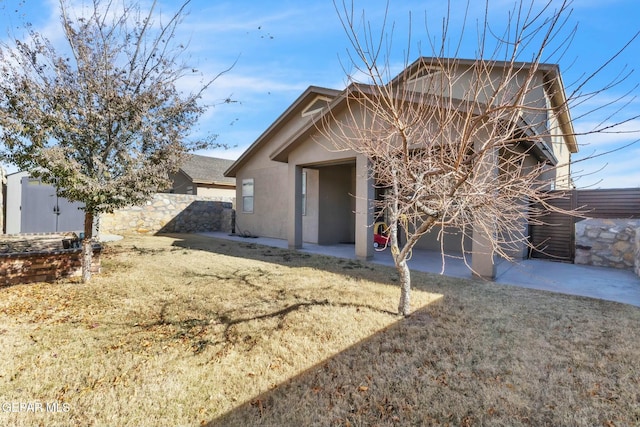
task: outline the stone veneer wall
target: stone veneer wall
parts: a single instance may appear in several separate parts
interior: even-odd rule
[[[575,263],[624,269],[630,269],[640,275],[640,220],[612,219],[587,219],[578,222],[575,227],[576,245]]]
[[[227,231],[231,232],[233,211],[231,199],[206,197],[191,195],[159,193],[144,205],[120,209],[110,214],[100,215],[99,232],[104,234],[153,233],[181,233],[209,231]]]

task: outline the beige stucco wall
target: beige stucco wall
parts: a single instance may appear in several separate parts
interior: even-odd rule
[[[288,164],[270,160],[269,156],[310,119],[299,116],[299,120],[286,123],[276,135],[259,149],[236,173],[236,223],[239,231],[261,236],[287,239],[288,201]],[[324,203],[320,203],[323,197],[320,185],[323,168],[343,164],[350,164],[351,176],[355,176],[353,170],[356,155],[352,151],[337,151],[328,140],[315,132],[289,153],[289,163],[302,165],[307,175],[307,198],[306,215],[302,217],[303,241],[313,243],[321,243],[318,238],[325,230],[331,230],[331,224],[325,219],[321,228],[321,211],[327,212],[336,207],[342,212],[346,212],[345,204],[348,197],[341,198],[330,193],[329,186],[325,185]],[[254,213],[243,212],[242,199],[242,179],[254,178]],[[328,231],[329,235],[324,239],[339,241],[353,240],[353,222],[348,231],[344,230],[340,232],[342,237],[337,240],[338,231]],[[338,168],[332,171],[339,173],[342,181],[347,179],[346,169]],[[350,178],[349,184],[345,188],[355,195],[355,182]],[[355,205],[355,200],[350,200],[352,213]],[[325,176],[330,178],[325,168]]]
[[[282,239],[286,238],[286,222],[287,209],[286,204],[287,166],[283,164],[269,161],[265,153],[261,151],[252,157],[248,164],[241,168],[236,175],[236,232]],[[243,180],[254,179],[254,201],[253,212],[244,212],[242,193]]]
[[[502,69],[494,69],[486,76],[481,77],[485,86],[504,87],[497,96],[498,102],[502,99],[507,99],[517,93],[519,86],[528,81],[529,85],[523,104],[522,116],[525,121],[535,129],[538,134],[543,136],[543,139],[559,163],[554,167],[549,169],[544,178],[552,181],[554,189],[567,189],[571,187],[570,171],[570,151],[562,134],[556,114],[546,111],[551,94],[547,94],[542,71],[537,71],[533,77],[529,78],[527,69],[518,72],[511,78],[511,84],[502,85],[504,78]],[[477,76],[469,66],[459,66],[456,75],[452,79],[456,84],[450,88],[448,86],[441,88],[437,74],[433,79],[425,78],[414,81],[416,90],[437,95],[451,96],[458,99],[467,99],[477,95],[476,102],[487,102],[489,95],[494,95],[491,90],[478,93],[471,88]]]
[[[425,250],[436,251],[441,251],[442,247],[446,253],[463,253],[463,247],[465,252],[471,251],[471,239],[469,235],[464,235],[459,229],[451,227],[446,227],[443,229],[440,227],[436,227],[422,237],[416,245],[416,248]],[[471,230],[467,230],[467,234],[471,234]]]
[[[307,197],[308,203],[316,198],[317,208],[307,205],[307,215],[303,217],[303,241],[321,244],[333,244],[343,242],[354,242],[356,233],[355,217],[356,207],[356,173],[355,169],[356,155],[352,150],[340,150],[320,132],[314,131],[294,149],[290,152],[288,157],[290,163],[304,166],[307,173]],[[340,114],[338,120],[345,119]],[[308,171],[315,171],[312,175]]]
[[[209,197],[222,198],[230,200],[236,197],[236,192],[235,188],[224,188],[208,187],[198,186],[197,189],[196,195],[204,197]]]
[[[549,128],[550,137],[549,146],[553,154],[556,158],[558,162],[544,177],[554,181],[554,187],[559,190],[571,188],[571,169],[570,165],[571,153],[565,142],[556,114],[551,114],[549,120],[550,130]]]
[[[476,90],[478,78],[477,70],[469,65],[459,65],[451,76],[436,74],[431,77],[425,77],[414,81],[413,89],[425,93],[429,93],[433,95],[486,103],[493,99],[494,103],[510,102],[514,95],[518,93],[519,87],[529,80],[529,90],[525,96],[524,105],[533,108],[523,112],[528,123],[536,125],[544,123],[546,116],[545,112],[537,108],[544,109],[545,103],[543,77],[542,71],[538,71],[532,78],[528,76],[528,70],[514,71],[509,77],[509,82],[505,84],[505,77],[503,69],[495,68],[487,75],[485,69],[480,79],[480,86],[490,89],[486,90]],[[500,89],[497,94],[491,88]],[[444,86],[440,83],[444,81]]]
[[[239,233],[247,233],[258,236],[284,239],[288,236],[286,224],[288,211],[287,206],[287,165],[282,163],[270,162],[274,164],[258,165],[255,169],[243,168],[236,176],[237,187],[236,192],[236,228]],[[251,177],[254,181],[254,201],[253,212],[244,212],[242,193],[242,181]]]
[[[269,155],[300,129],[309,119],[298,115],[298,120],[292,120],[284,124],[273,137],[254,153],[238,171],[236,175],[236,223],[238,232],[242,232],[260,236],[287,239],[288,192],[288,164],[270,160]],[[242,189],[242,180],[248,178],[254,178],[254,208],[253,213],[243,212]],[[313,217],[314,207],[306,206],[312,215],[307,219],[302,221],[310,235],[314,230]],[[309,177],[308,186],[313,189],[318,184],[313,174]]]

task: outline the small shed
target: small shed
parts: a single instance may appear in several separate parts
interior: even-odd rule
[[[83,204],[70,201],[57,195],[56,188],[50,184],[44,183],[38,178],[31,177],[28,172],[17,172],[7,175],[6,196],[6,234],[31,233],[43,233],[77,231],[82,231],[84,227],[84,217]]]

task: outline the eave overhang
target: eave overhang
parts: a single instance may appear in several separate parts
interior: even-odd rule
[[[238,171],[251,157],[254,153],[262,147],[296,115],[301,114],[303,109],[307,106],[309,101],[315,99],[319,96],[334,98],[339,95],[342,91],[315,86],[310,86],[270,125],[232,165],[224,172],[224,176],[229,177],[235,177]]]

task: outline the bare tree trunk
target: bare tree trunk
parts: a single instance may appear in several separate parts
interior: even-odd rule
[[[82,242],[82,283],[88,283],[91,278],[91,273],[93,249],[92,241],[93,221],[93,212],[85,211],[84,232],[84,238]]]
[[[401,294],[398,309],[399,314],[404,316],[408,316],[410,312],[410,296],[411,284],[410,271],[407,263],[404,259],[396,263],[396,267],[399,274],[400,285],[401,289]]]

